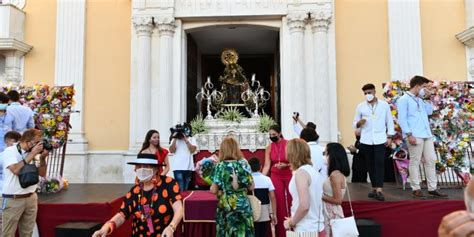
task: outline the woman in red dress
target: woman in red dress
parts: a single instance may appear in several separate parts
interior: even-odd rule
[[[169,151],[167,149],[160,147],[160,135],[158,131],[154,130],[149,130],[146,135],[145,140],[139,153],[140,154],[153,154],[157,157],[158,164],[164,164],[163,166],[159,166],[159,174],[165,176],[166,176],[170,169],[168,155]]]
[[[277,219],[276,232],[276,237],[286,237],[286,231],[283,225],[285,218],[290,216],[290,210],[292,199],[288,189],[289,183],[292,177],[292,171],[291,173],[289,162],[286,157],[286,148],[287,140],[282,137],[281,128],[277,125],[270,127],[269,132],[270,140],[273,142],[267,146],[265,153],[265,164],[262,173],[267,176],[270,171],[270,177],[275,188],[275,194],[277,205],[276,215]]]

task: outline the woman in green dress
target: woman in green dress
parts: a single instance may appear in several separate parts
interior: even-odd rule
[[[216,236],[225,237],[254,237],[254,232],[253,219],[251,207],[247,195],[247,190],[253,190],[254,186],[249,166],[242,154],[236,140],[231,137],[227,137],[221,143],[219,155],[219,162],[214,169],[210,191],[218,196],[218,204],[216,214],[216,223],[217,231]]]

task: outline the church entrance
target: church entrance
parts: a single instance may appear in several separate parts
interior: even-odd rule
[[[251,79],[255,74],[255,80],[259,81],[264,90],[269,91],[269,97],[265,104],[259,111],[267,114],[279,122],[280,118],[280,74],[279,29],[261,26],[251,25],[220,25],[194,29],[186,31],[187,45],[187,105],[186,120],[190,122],[199,112],[206,116],[206,102],[196,99],[195,95],[200,91],[209,77],[214,86],[214,89],[221,90],[222,83],[219,78],[224,75],[224,71],[226,67],[221,60],[221,53],[227,49],[234,49],[238,54],[238,64],[243,70],[242,75],[251,83]],[[243,103],[240,97],[241,91],[235,91],[234,98],[225,102],[229,104],[239,104]],[[242,113],[250,117],[250,115],[243,105],[239,109]]]

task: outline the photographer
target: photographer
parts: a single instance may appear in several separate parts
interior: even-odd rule
[[[34,160],[37,155],[40,155],[39,160],[38,174],[44,177],[46,174],[46,158],[50,152],[44,148],[42,140],[42,131],[35,129],[28,129],[23,134],[19,141],[16,145],[6,148],[3,154],[4,163],[3,170],[4,179],[3,194],[3,224],[2,228],[4,237],[14,237],[18,226],[19,236],[32,236],[38,208],[37,204],[38,202],[36,193],[37,185],[31,185],[25,188],[21,187],[19,176],[22,169],[26,164],[34,163]]]
[[[173,162],[174,170],[174,177],[177,181],[179,185],[181,192],[188,189],[188,187],[194,168],[193,154],[197,151],[197,147],[195,139],[191,135],[191,129],[185,124],[183,125],[179,124],[174,127],[170,129],[172,134],[172,139],[170,148],[170,152],[174,154],[174,164]]]
[[[293,121],[293,128],[295,133],[299,136],[300,136],[303,129],[306,128],[311,128],[315,130],[316,130],[316,124],[312,122],[309,122],[306,124],[300,119],[299,114],[300,116],[299,112],[294,112],[292,117]]]

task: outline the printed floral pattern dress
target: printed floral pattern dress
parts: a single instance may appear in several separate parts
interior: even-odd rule
[[[213,173],[213,183],[219,186],[219,190],[223,191],[218,193],[218,204],[216,214],[216,221],[217,231],[216,236],[225,237],[254,237],[254,229],[252,212],[250,204],[247,197],[247,187],[252,184],[253,180],[251,175],[249,166],[247,162],[235,161],[222,161],[215,166]],[[234,170],[236,173],[239,185],[239,189],[235,191],[232,187],[232,176]]]

